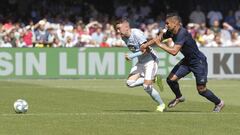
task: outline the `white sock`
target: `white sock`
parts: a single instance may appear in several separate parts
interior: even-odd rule
[[[158,104],[159,102],[159,105],[163,104],[163,102],[160,96],[159,92],[157,92],[153,87],[152,90],[151,96]]]
[[[145,85],[144,83],[144,89],[152,98],[152,99],[160,105],[164,103],[163,102],[161,98],[159,93],[151,86],[153,85]]]

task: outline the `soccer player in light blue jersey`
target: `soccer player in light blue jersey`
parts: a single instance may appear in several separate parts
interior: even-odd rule
[[[138,29],[130,28],[129,22],[125,19],[120,19],[122,20],[118,20],[115,27],[117,32],[119,33],[129,49],[132,53],[131,55],[126,54],[125,57],[127,60],[131,60],[132,58],[137,57],[138,58],[138,62],[131,70],[128,78],[126,83],[128,87],[133,88],[139,86],[143,86],[144,89],[158,105],[156,111],[163,112],[165,109],[165,105],[162,100],[159,93],[156,89],[153,88],[153,81],[157,73],[158,67],[158,60],[156,55],[153,49],[151,48],[147,48],[147,51],[143,54],[140,50],[140,46],[146,42],[147,42],[147,39],[142,31]]]

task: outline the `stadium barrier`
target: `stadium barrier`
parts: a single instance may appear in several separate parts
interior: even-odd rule
[[[136,58],[133,63],[125,61],[124,54],[128,52],[128,48],[10,48],[1,48],[0,55],[0,78],[3,79],[16,79],[33,78],[37,79],[50,78],[59,78],[80,79],[84,78],[88,79],[97,78],[106,78],[110,79],[113,78],[115,79],[126,78],[130,70],[132,65],[136,64]],[[225,79],[223,78],[233,79],[231,78],[240,79],[240,48],[201,48],[201,51],[207,56],[208,60],[208,66],[209,78],[218,78]],[[175,57],[168,54],[159,49],[157,49],[158,54],[160,58],[159,65],[159,73],[165,78],[171,70],[174,65],[183,57],[180,53]],[[193,78],[192,73],[186,78]]]

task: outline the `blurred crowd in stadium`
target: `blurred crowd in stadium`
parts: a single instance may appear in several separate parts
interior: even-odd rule
[[[171,6],[164,2],[164,9],[159,12],[155,12],[156,9],[154,5],[159,3],[155,0],[140,0],[137,4],[130,0],[131,2],[111,1],[112,7],[108,7],[115,11],[111,14],[99,11],[96,4],[92,4],[84,1],[72,1],[72,4],[67,4],[62,1],[58,1],[54,0],[50,1],[44,0],[35,2],[27,11],[15,0],[7,0],[8,10],[4,12],[0,13],[0,47],[123,47],[127,45],[121,40],[121,36],[115,32],[113,25],[117,17],[128,17],[132,26],[141,29],[149,39],[150,39],[156,36],[160,29],[164,28],[165,23],[164,20],[166,13],[171,10]],[[203,12],[200,5],[195,5],[194,9],[188,13],[188,22],[184,24],[197,42],[198,45],[204,47],[227,47],[236,46],[240,47],[240,7],[235,9],[230,8],[223,13],[215,7],[213,7],[207,11]],[[168,44],[172,44],[172,40],[169,40]]]

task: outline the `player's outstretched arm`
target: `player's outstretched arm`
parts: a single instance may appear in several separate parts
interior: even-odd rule
[[[157,38],[152,39],[154,40],[158,47],[159,47],[170,54],[174,56],[177,55],[180,50],[182,46],[182,45],[175,44],[173,47],[169,47],[169,46],[162,42]]]
[[[154,44],[155,44],[155,40],[153,39],[151,40],[150,40],[145,43],[141,45],[140,50],[143,52],[145,52],[148,47]],[[162,32],[156,37],[157,40],[158,38],[161,42],[164,32]]]
[[[143,54],[143,52],[139,51],[138,52],[127,54],[125,54],[126,61],[127,59],[128,61],[133,59],[134,58],[139,56]]]

